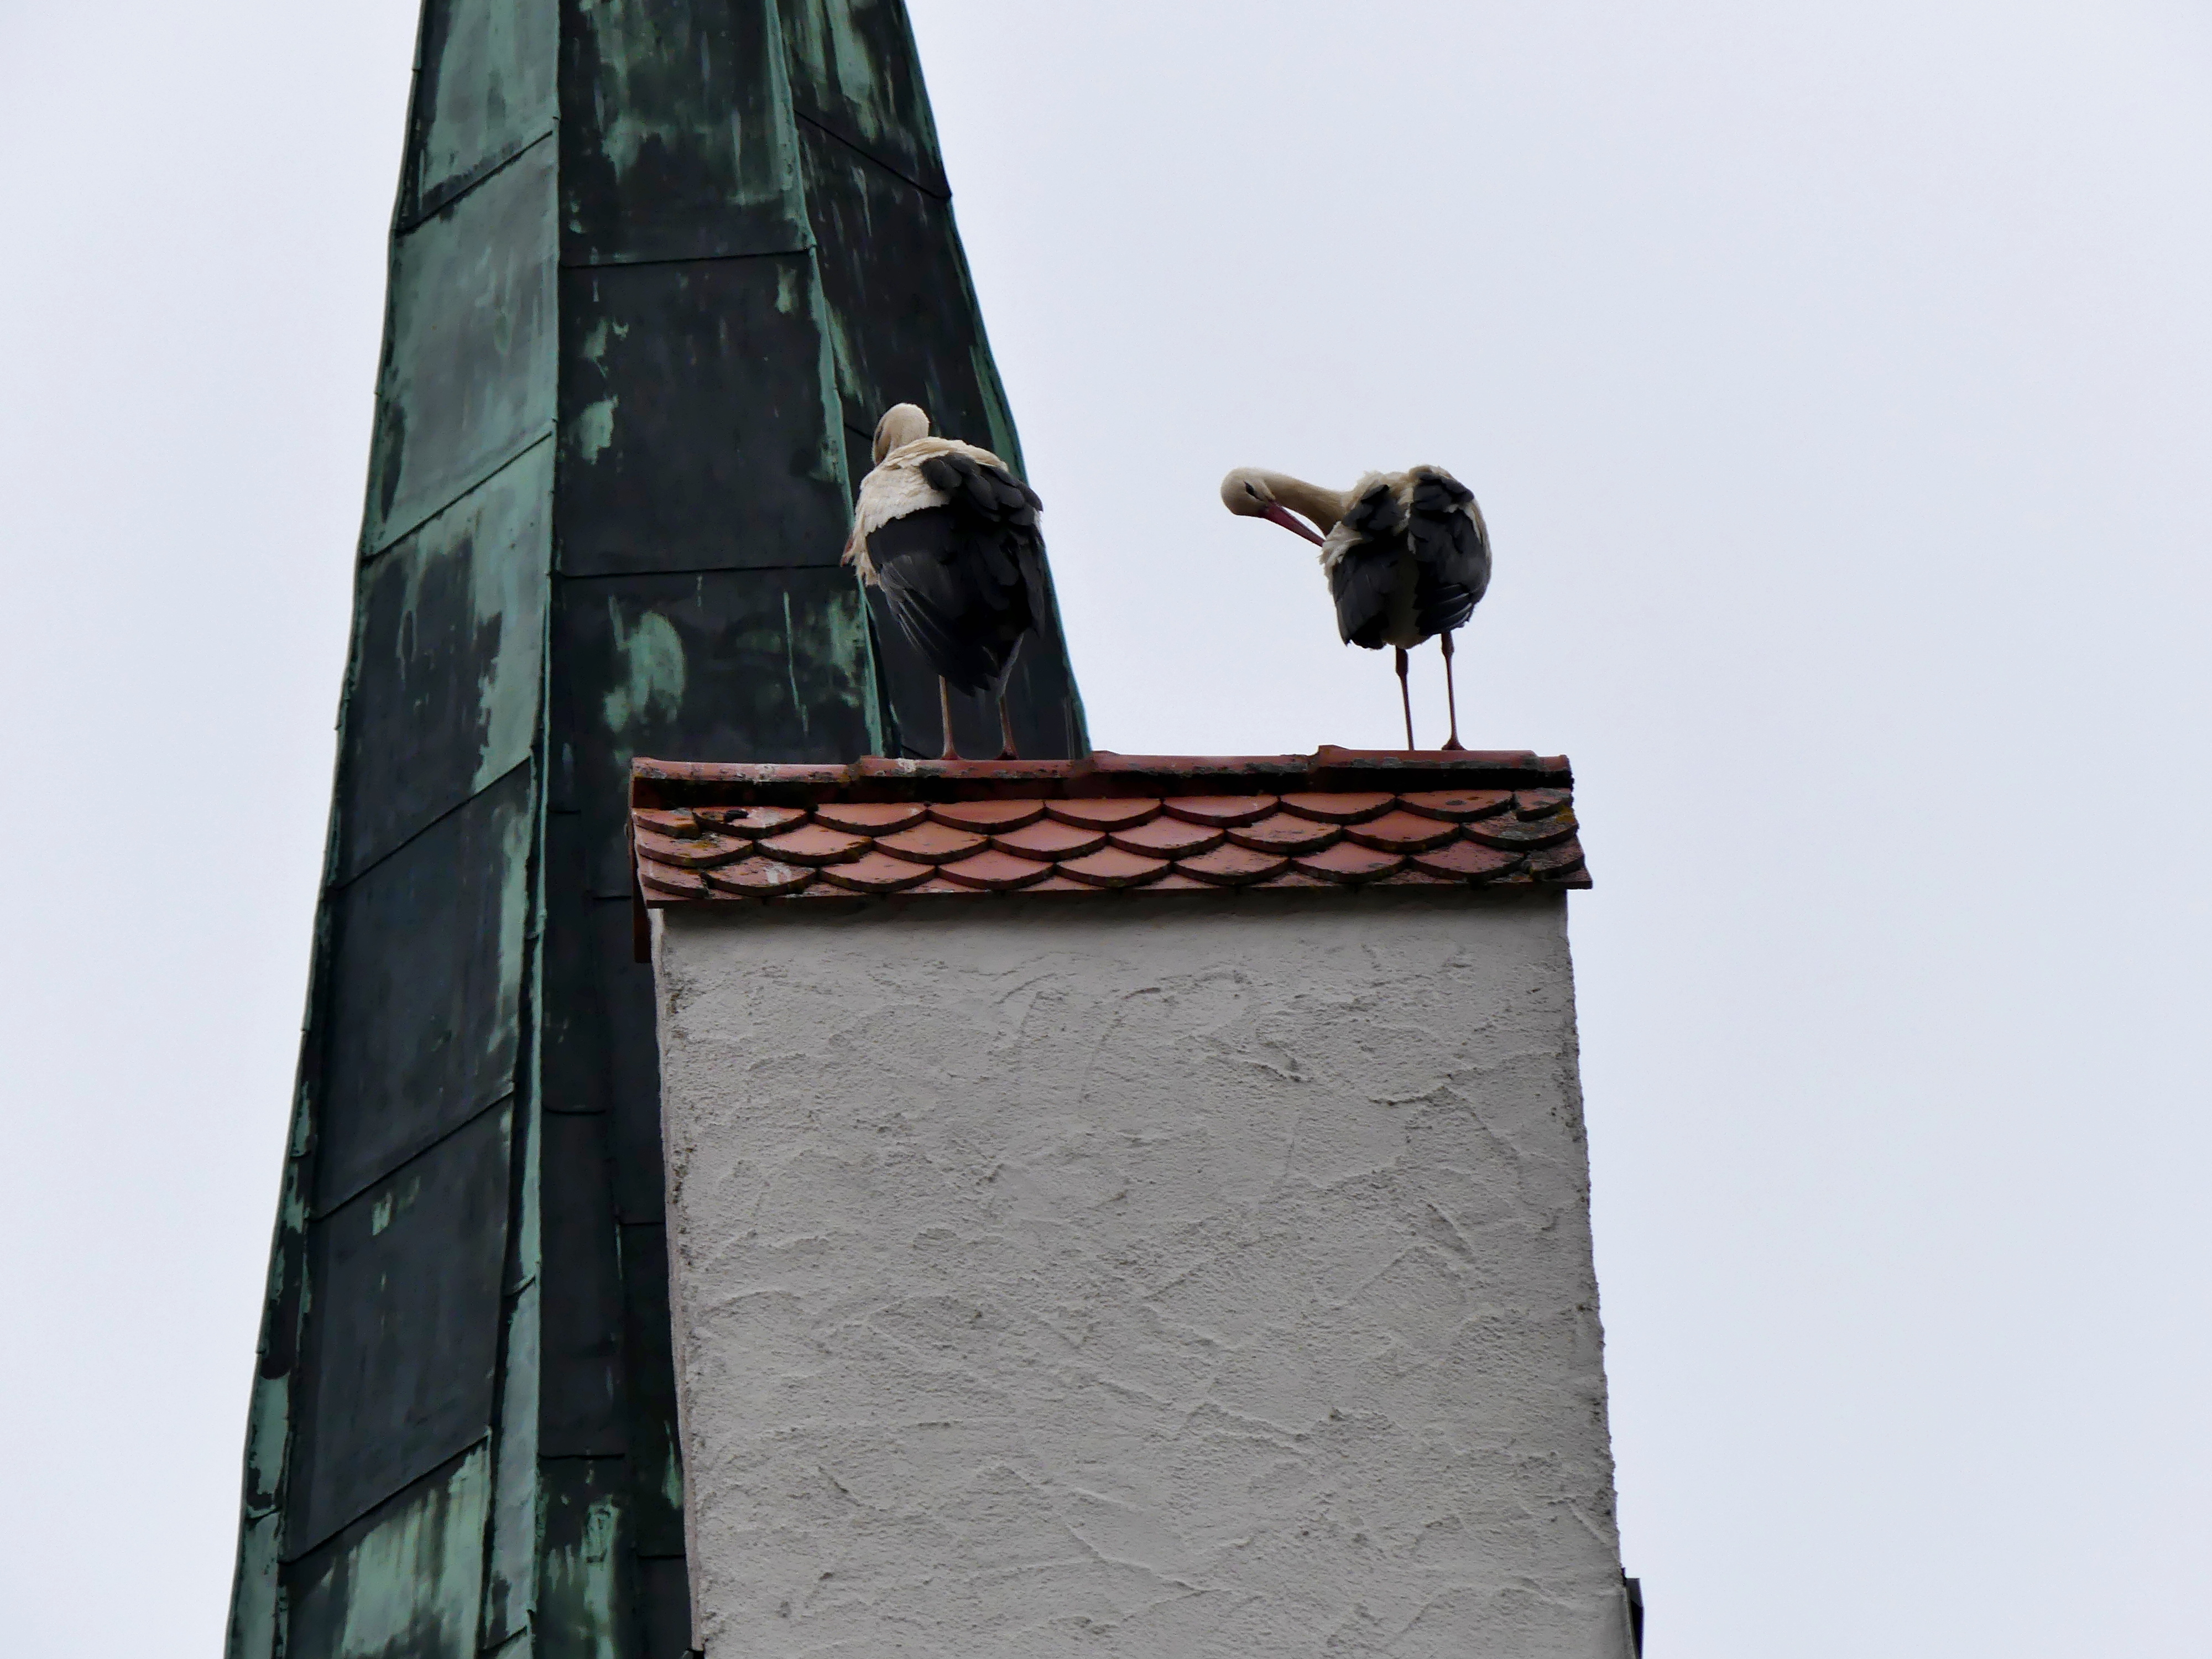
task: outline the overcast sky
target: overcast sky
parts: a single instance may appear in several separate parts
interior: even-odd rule
[[[1343,649],[1304,544],[1215,504],[1223,471],[1256,463],[1341,484],[1364,468],[1440,461],[1476,489],[1493,529],[1498,574],[1460,659],[1468,741],[1571,755],[1597,887],[1572,903],[1624,1550],[1648,1590],[1651,1659],[2212,1654],[2208,1226],[2208,536],[2212,517],[2212,26],[2201,5],[1960,0],[1525,4],[915,3],[915,19],[970,258],[1039,492],[1094,741],[1125,751],[1266,752],[1396,741],[1388,656]],[[0,1564],[11,1655],[215,1654],[228,1591],[239,1452],[315,896],[414,16],[409,3],[0,4],[0,1413],[11,1447]],[[1425,742],[1442,735],[1435,653],[1416,678]]]

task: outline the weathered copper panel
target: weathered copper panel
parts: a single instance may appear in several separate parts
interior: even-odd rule
[[[394,241],[386,331],[362,546],[374,553],[443,508],[545,431],[555,406],[555,146],[549,139],[530,149]]]
[[[418,68],[398,218],[403,227],[438,209],[535,140],[552,131],[557,118],[554,50],[559,27],[557,0],[425,0],[417,49]]]
[[[652,975],[630,959],[629,897],[592,897],[586,891],[581,865],[549,858],[546,935],[549,981],[568,987],[560,1042],[545,1043],[544,1101],[548,1112],[605,1114],[607,1154],[612,1167],[612,1213],[623,1222],[661,1222],[664,1196],[658,1108],[658,1065]],[[580,829],[577,815],[554,814],[548,844],[556,844]]]
[[[832,566],[771,572],[720,572],[566,583],[555,618],[556,653],[568,672],[562,741],[574,753],[574,789],[589,841],[588,881],[597,896],[622,896],[630,890],[623,804],[630,757],[678,746],[689,752],[801,761],[839,757],[871,750],[863,611],[850,574]]]
[[[483,1534],[489,1486],[488,1451],[480,1446],[422,1481],[287,1570],[283,1577],[289,1607],[289,1653],[349,1659],[472,1659],[477,1650],[477,1613],[483,1565]]]
[[[320,1019],[328,1034],[319,1092],[315,1208],[326,1212],[515,1087],[529,897],[528,872],[535,791],[526,765],[469,801],[331,896],[331,990]]]
[[[1013,429],[980,328],[945,327],[945,313],[973,315],[973,300],[948,201],[927,193],[817,128],[807,128],[801,137],[809,207],[817,230],[834,362],[845,425],[856,434],[870,434],[881,411],[896,401],[914,401],[928,410],[938,430],[981,445],[1018,463]],[[852,467],[856,476],[866,471],[866,449],[860,449]]]
[[[562,573],[568,576],[837,563],[848,527],[850,506],[842,471],[842,439],[824,394],[827,357],[810,255],[569,270],[563,276],[565,362],[559,499]]]
[[[625,1288],[627,1358],[625,1410],[634,1485],[633,1522],[639,1553],[649,1556],[680,1556],[684,1549],[682,1476],[672,1355],[666,1338],[671,1322],[665,1225],[658,1218],[650,1224],[624,1224],[621,1230],[622,1265]]]
[[[687,1565],[684,1556],[658,1557],[647,1553],[641,1541],[637,1562],[642,1652],[657,1659],[679,1659],[691,1652],[691,1625]]]
[[[587,844],[582,817],[574,805],[573,793],[556,790],[554,808],[545,817],[544,863],[545,915],[541,938],[546,982],[564,991],[543,1000],[539,1050],[541,1100],[550,1113],[602,1113],[611,1109],[614,1093],[608,1065],[609,1042],[598,984],[597,940],[581,918],[588,916]],[[571,779],[574,772],[573,744],[563,750]]]
[[[340,818],[337,876],[343,881],[529,758],[540,725],[550,535],[553,447],[549,437],[364,566],[357,583],[342,768],[355,809]]]
[[[308,1354],[309,1378],[287,1527],[287,1554],[301,1554],[409,1482],[419,1479],[483,1437],[492,1426],[502,1272],[509,1214],[511,1110],[490,1109],[313,1226],[309,1267],[319,1307]]]
[[[800,119],[817,125],[931,193],[949,197],[934,125],[904,7],[896,0],[782,0],[793,103]]]
[[[640,1650],[629,1522],[629,1471],[620,1458],[565,1457],[544,1462],[543,1581],[536,1632],[538,1659],[607,1659],[607,1656]],[[678,1659],[680,1650],[664,1659]]]
[[[542,1456],[622,1455],[627,1449],[621,1398],[623,1301],[617,1231],[614,1225],[605,1114],[547,1114],[542,1167],[543,1259],[547,1277],[562,1286],[562,1296],[547,1309],[542,1335],[539,1436]]]
[[[563,79],[573,118],[563,124],[562,168],[564,258],[579,264],[803,252],[807,240],[793,146],[793,125],[781,77],[775,0],[721,0],[680,6],[643,0],[601,0],[576,7],[563,49]]]

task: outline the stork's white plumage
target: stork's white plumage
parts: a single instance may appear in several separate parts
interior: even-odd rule
[[[1367,649],[1394,647],[1409,750],[1414,744],[1407,678],[1408,651],[1430,638],[1441,636],[1450,722],[1446,750],[1458,750],[1452,633],[1466,623],[1489,585],[1492,561],[1486,527],[1472,493],[1440,466],[1419,465],[1398,472],[1369,472],[1348,491],[1338,492],[1286,475],[1253,468],[1237,468],[1222,482],[1221,498],[1231,514],[1268,519],[1321,544],[1320,562],[1334,600],[1340,639]],[[1310,530],[1292,514],[1304,514],[1316,527]]]
[[[862,482],[843,557],[868,585],[878,588],[901,630],[939,675],[945,759],[957,758],[951,721],[950,688],[988,692],[999,702],[1004,759],[1016,757],[1005,696],[1006,681],[1019,645],[1046,613],[1042,538],[1037,526],[1040,500],[990,452],[957,441],[930,435],[928,416],[916,405],[901,403],[881,417],[873,440],[873,468]]]

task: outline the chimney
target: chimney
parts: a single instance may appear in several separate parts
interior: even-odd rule
[[[1342,1652],[1627,1659],[1636,1644],[1618,1551],[1577,1067],[1565,890],[1587,885],[1565,760],[1527,755],[1322,751],[1310,757],[763,766],[635,763],[632,789],[638,916],[656,973],[678,1390],[696,1648],[718,1659],[826,1652],[1269,1658]]]

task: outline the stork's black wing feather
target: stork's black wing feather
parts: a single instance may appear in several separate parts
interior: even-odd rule
[[[1003,471],[957,453],[930,458],[919,465],[924,481],[950,498],[945,504],[902,515],[870,533],[867,548],[886,602],[902,631],[938,673],[964,691],[996,690],[1002,683],[1021,641],[1045,613],[1043,543],[1036,521],[1041,503],[1033,491]]]
[[[1472,492],[1448,474],[1425,467],[1414,473],[1406,537],[1418,564],[1414,601],[1417,623],[1425,637],[1463,626],[1486,590],[1491,573],[1491,552]]]
[[[1391,602],[1407,549],[1405,517],[1387,483],[1378,483],[1351,505],[1340,525],[1350,538],[1328,574],[1341,641],[1369,649],[1380,649],[1389,623]]]

